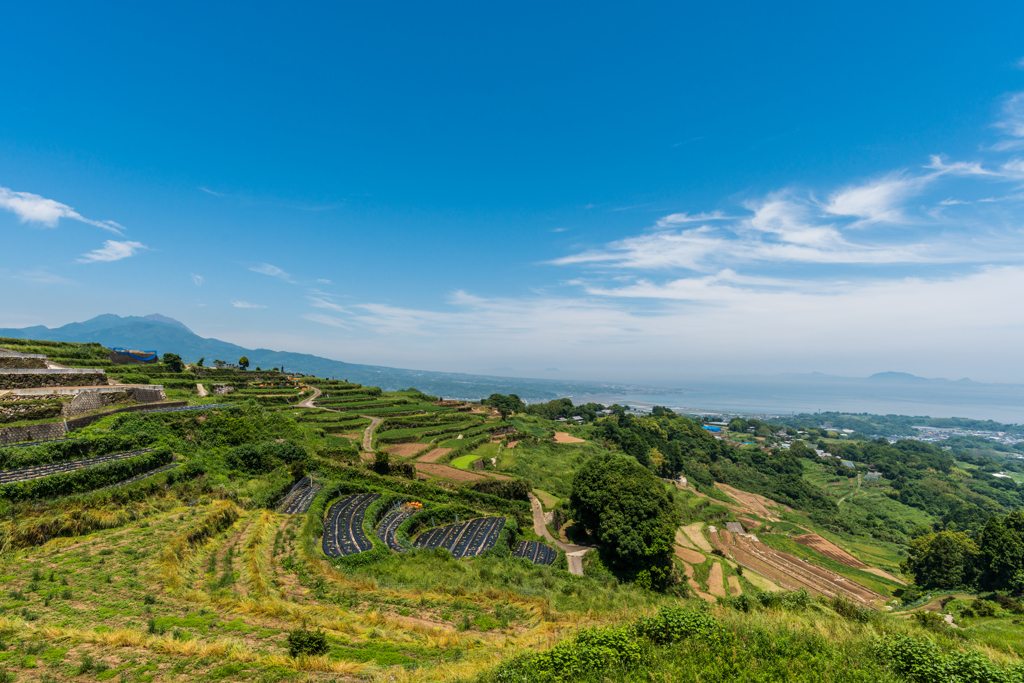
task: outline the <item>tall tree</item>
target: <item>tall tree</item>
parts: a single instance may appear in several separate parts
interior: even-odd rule
[[[605,452],[586,461],[574,477],[569,504],[573,519],[592,535],[600,545],[602,559],[614,573],[650,587],[665,588],[677,581],[671,557],[674,535],[680,523],[672,501],[663,484],[655,475],[632,458]]]
[[[180,356],[174,353],[164,353],[162,359],[164,364],[167,365],[171,372],[176,373],[184,372],[185,366]]]
[[[979,555],[979,546],[963,532],[945,531],[921,536],[912,540],[908,549],[908,556],[900,565],[902,571],[914,577],[914,583],[923,588],[950,589],[973,584],[976,578],[975,569]]]
[[[243,356],[238,360],[238,365],[244,370],[246,370],[250,364],[250,362],[247,356]]]

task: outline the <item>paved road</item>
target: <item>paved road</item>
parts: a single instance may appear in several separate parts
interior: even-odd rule
[[[584,575],[582,562],[583,556],[595,548],[565,543],[553,537],[546,527],[542,503],[531,493],[528,494],[531,504],[534,531],[539,535],[566,552],[570,573],[580,576]]]
[[[373,433],[377,426],[383,421],[382,418],[377,418],[367,415],[361,415],[360,417],[371,420],[371,424],[365,429],[363,440],[363,450],[366,452],[373,452],[372,445],[372,439]]]
[[[200,398],[208,396],[208,393],[202,383],[197,383],[197,388],[198,394]]]

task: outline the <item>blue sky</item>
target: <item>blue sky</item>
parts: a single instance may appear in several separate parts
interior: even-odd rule
[[[239,343],[397,367],[550,377],[670,382],[715,374],[819,371],[853,376],[894,369],[929,376],[1024,382],[1019,350],[1024,342],[1024,53],[1024,6],[1016,3],[849,6],[744,4],[719,7],[519,4],[514,6],[394,4],[143,7],[23,4],[6,10],[0,54],[7,66],[0,109],[0,326],[59,325],[105,313],[170,315],[200,334]]]

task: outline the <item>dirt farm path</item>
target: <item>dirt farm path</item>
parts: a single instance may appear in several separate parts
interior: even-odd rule
[[[365,430],[363,438],[363,450],[367,452],[373,452],[372,445],[372,438],[374,430],[382,423],[383,419],[365,415],[361,415],[360,417],[371,420],[371,424]]]
[[[323,393],[319,388],[313,387],[314,392],[313,395],[308,398],[297,404],[297,407],[304,408],[314,408],[313,402]]]
[[[837,506],[842,503],[849,497],[856,494],[859,490],[861,485],[861,474],[859,471],[857,474],[857,486],[855,490],[849,494],[845,495],[837,501]]]
[[[594,548],[586,546],[581,546],[565,543],[553,537],[548,530],[546,526],[542,504],[534,494],[529,493],[533,519],[533,525],[535,533],[566,552],[570,573],[580,576],[584,575],[582,562],[583,556]]]
[[[202,383],[197,383],[196,385],[199,398],[207,397],[208,393]]]

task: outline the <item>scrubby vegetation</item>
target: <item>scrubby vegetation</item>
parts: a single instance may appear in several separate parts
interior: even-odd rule
[[[516,397],[492,396],[484,405],[436,399],[413,388],[393,393],[341,381],[183,364],[172,352],[154,364],[113,366],[101,346],[14,341],[76,367],[104,367],[112,377],[163,386],[169,400],[188,401],[188,412],[99,411],[92,423],[56,442],[0,449],[0,471],[14,480],[0,487],[0,680],[342,680],[585,681],[651,680],[1020,681],[1021,566],[1019,491],[920,442],[847,444],[823,435],[786,450],[756,433],[765,425],[735,424],[759,443],[747,446],[714,437],[699,423],[663,409],[641,418],[622,406],[574,405],[567,398],[527,409]],[[520,541],[543,545],[549,565],[514,556]],[[345,533],[360,537],[359,552],[324,554]],[[337,502],[354,495],[366,503],[355,515],[331,515]],[[852,460],[852,469],[817,450]],[[862,481],[872,469],[881,480]]]

